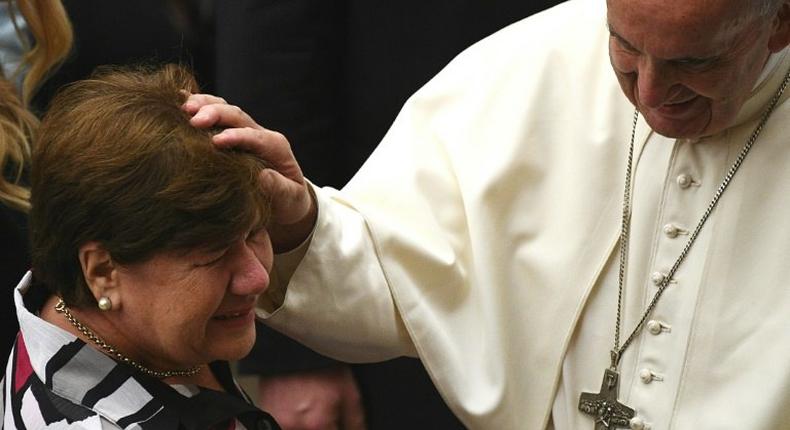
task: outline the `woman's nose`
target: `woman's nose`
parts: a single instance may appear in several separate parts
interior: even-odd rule
[[[268,288],[270,281],[269,272],[252,248],[244,245],[244,249],[237,253],[237,258],[231,282],[231,293],[238,295],[255,295],[260,294]]]

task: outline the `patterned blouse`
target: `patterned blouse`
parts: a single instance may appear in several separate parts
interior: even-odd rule
[[[226,392],[221,392],[193,385],[169,385],[115,361],[71,334],[38,318],[30,309],[40,309],[33,304],[46,294],[31,286],[31,273],[27,273],[16,289],[14,295],[20,330],[2,381],[0,397],[0,429],[167,429],[276,430],[280,429],[272,417],[256,408],[234,380],[227,362],[214,362],[209,365]]]

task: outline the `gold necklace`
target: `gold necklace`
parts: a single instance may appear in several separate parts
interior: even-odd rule
[[[635,416],[635,410],[618,402],[619,380],[618,365],[624,351],[639,333],[679,267],[686,257],[702,228],[756,141],[790,81],[790,71],[789,69],[782,83],[764,112],[759,123],[726,174],[705,211],[674,264],[658,286],[657,291],[634,329],[621,346],[620,343],[621,312],[629,237],[631,210],[630,204],[631,196],[631,181],[635,134],[639,112],[635,110],[626,171],[621,233],[620,238],[620,257],[618,287],[618,303],[615,330],[614,346],[610,353],[611,365],[605,370],[600,393],[581,393],[578,407],[580,411],[595,418],[595,430],[629,427],[631,417]]]
[[[62,299],[57,302],[55,309],[58,313],[62,313],[67,320],[79,331],[103,350],[118,361],[128,365],[145,374],[159,379],[177,376],[180,377],[188,377],[196,375],[202,370],[202,364],[188,369],[180,370],[176,370],[158,371],[150,369],[120,353],[115,347],[107,343],[96,335],[93,331],[78,320],[71,312]]]

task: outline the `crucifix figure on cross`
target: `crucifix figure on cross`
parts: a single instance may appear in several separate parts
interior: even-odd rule
[[[610,369],[606,369],[599,393],[582,393],[580,397],[579,406],[579,410],[585,414],[592,415],[595,419],[595,430],[604,430],[630,427],[630,419],[635,415],[635,411],[623,404],[619,403],[617,399],[619,388],[619,374],[614,370]]]

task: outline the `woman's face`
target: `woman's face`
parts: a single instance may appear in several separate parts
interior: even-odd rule
[[[216,251],[196,249],[185,252],[162,252],[145,262],[123,266],[118,271],[121,299],[116,327],[123,338],[123,345],[131,349],[128,354],[157,369],[184,368],[217,360],[236,360],[247,354],[255,341],[254,308],[257,296],[268,287],[273,255],[269,235],[265,229],[251,232],[236,240],[227,248]]]

